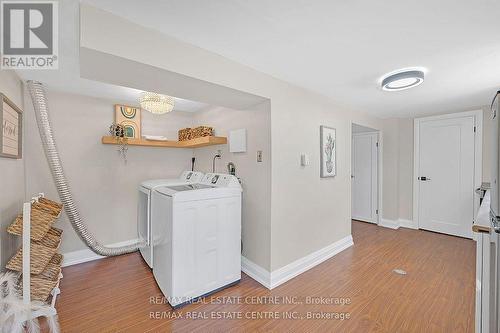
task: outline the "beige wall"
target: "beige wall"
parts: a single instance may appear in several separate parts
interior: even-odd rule
[[[19,237],[17,237],[7,234],[6,229],[18,214],[22,212],[22,205],[25,199],[24,164],[26,153],[24,152],[24,158],[20,159],[0,158],[0,259],[1,263],[0,270],[4,268],[6,263],[15,252],[20,243]],[[4,94],[21,109],[24,109],[22,93],[22,83],[18,76],[12,71],[2,70],[0,73],[0,92]]]
[[[109,244],[137,238],[136,210],[137,200],[137,186],[145,179],[177,177],[184,170],[190,168],[192,149],[167,149],[129,146],[128,151],[128,161],[125,165],[117,151],[117,146],[100,144],[101,135],[107,135],[108,128],[114,119],[113,101],[49,91],[48,95],[50,115],[55,136],[64,169],[80,212],[90,230],[101,243]],[[57,198],[57,193],[42,148],[30,99],[27,98],[25,155],[27,176],[26,181],[28,194],[45,192],[48,197]],[[173,112],[167,116],[159,117],[143,112],[143,133],[161,135],[176,138],[178,128],[190,126],[192,122],[191,115],[186,113]],[[66,252],[84,249],[84,245],[73,230],[64,213],[55,225],[64,230],[61,252]]]
[[[413,123],[413,119],[398,119],[398,141],[399,145],[398,154],[398,218],[411,221],[413,217],[413,161],[414,159],[413,154],[414,148]]]

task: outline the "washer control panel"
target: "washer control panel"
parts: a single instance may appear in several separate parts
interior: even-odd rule
[[[211,173],[210,173],[205,174],[205,175],[200,183],[213,186],[220,187],[237,187],[241,188],[241,187],[238,180],[235,176],[227,174]]]

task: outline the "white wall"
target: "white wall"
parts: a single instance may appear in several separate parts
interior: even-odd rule
[[[48,95],[50,115],[55,137],[65,172],[73,193],[74,199],[89,229],[101,243],[109,244],[137,238],[136,210],[137,200],[137,186],[145,179],[177,177],[183,170],[190,168],[192,149],[173,149],[138,147],[129,146],[128,151],[128,163],[124,164],[117,151],[118,146],[101,144],[101,136],[107,135],[108,127],[114,120],[114,101],[49,91]],[[25,153],[27,178],[26,183],[28,195],[44,191],[48,197],[58,199],[57,193],[49,170],[41,144],[30,99],[26,95],[26,127]],[[192,122],[190,113],[173,112],[160,118],[144,111],[142,120],[144,133],[162,135],[177,138],[177,129],[190,126]],[[63,241],[61,247],[62,253],[86,248],[73,230],[65,213],[55,225],[64,230]]]
[[[24,168],[24,160],[27,152],[23,152],[23,159],[13,159],[0,157],[0,262],[0,271],[4,268],[6,263],[15,252],[20,244],[19,237],[13,236],[9,234],[5,231],[18,214],[22,212],[22,207],[25,197]],[[24,109],[22,93],[22,82],[14,71],[2,70],[0,73],[0,92],[4,94],[21,109]]]
[[[413,119],[398,119],[398,138],[397,142],[399,143],[398,154],[398,218],[411,221],[413,217],[413,159],[414,161],[413,153],[414,149],[413,144]]]
[[[350,235],[351,231],[350,165],[351,122],[377,129],[381,127],[379,120],[338,105],[328,98],[289,84],[209,52],[140,26],[101,10],[82,5],[80,9],[80,47],[81,73],[86,78],[169,94],[210,103],[216,99],[225,105],[220,95],[227,92],[223,87],[269,99],[271,103],[271,257],[270,270],[275,270]],[[337,128],[337,177],[322,180],[319,175],[319,125],[325,125]],[[311,165],[305,168],[300,167],[300,153],[308,153],[311,157]],[[206,82],[211,94],[203,89]],[[257,262],[265,268],[266,262]],[[253,243],[256,248],[262,245]],[[148,77],[150,72],[154,79]],[[266,242],[265,238],[258,242]]]
[[[229,145],[207,147],[193,150],[197,161],[197,170],[204,172],[212,172],[212,160],[218,149],[222,149],[222,159],[216,161],[217,172],[227,172],[227,163],[231,161],[236,164],[236,176],[241,178],[243,190],[242,220],[243,256],[252,261],[261,263],[265,267],[270,267],[271,203],[271,140],[269,103],[263,103],[249,110],[234,110],[221,107],[212,107],[204,111],[195,113],[194,118],[194,125],[204,125],[213,126],[216,131],[216,135],[228,136],[230,130],[245,128],[247,132],[247,151],[243,153],[229,153]],[[263,162],[257,162],[256,157],[258,149],[263,152]]]

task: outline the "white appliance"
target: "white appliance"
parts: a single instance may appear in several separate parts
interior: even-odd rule
[[[475,331],[478,333],[500,333],[500,105],[499,101],[500,95],[500,90],[495,96],[492,105],[492,113],[490,118],[484,121],[490,121],[491,131],[491,184],[485,183],[475,192],[481,195],[486,190],[491,186],[491,190],[486,192],[474,224],[475,229],[476,251],[476,304]]]
[[[156,187],[152,195],[152,227],[160,237],[153,245],[154,267],[153,274],[160,289],[174,308],[238,282],[241,278],[241,186],[235,175],[208,173],[196,184]]]
[[[149,267],[153,268],[153,249],[152,242],[153,235],[151,223],[151,194],[153,189],[159,186],[172,185],[178,185],[198,182],[203,178],[204,174],[200,172],[184,171],[179,178],[165,179],[160,179],[148,180],[141,183],[139,187],[138,210],[137,220],[138,224],[138,236],[140,240],[146,243],[146,246],[140,249],[140,252]]]

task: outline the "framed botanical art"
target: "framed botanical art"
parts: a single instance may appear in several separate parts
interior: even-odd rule
[[[336,129],[330,127],[324,126],[320,126],[320,150],[321,162],[320,177],[324,178],[327,177],[334,177],[336,174]]]
[[[22,159],[22,110],[18,108],[15,104],[4,95],[0,93],[1,102],[0,105],[0,117],[2,124],[2,134],[0,137],[0,157],[4,157],[18,159]]]
[[[124,105],[115,105],[115,123],[120,124],[124,126],[125,137],[134,138],[141,138],[141,109],[137,107],[128,106]]]

